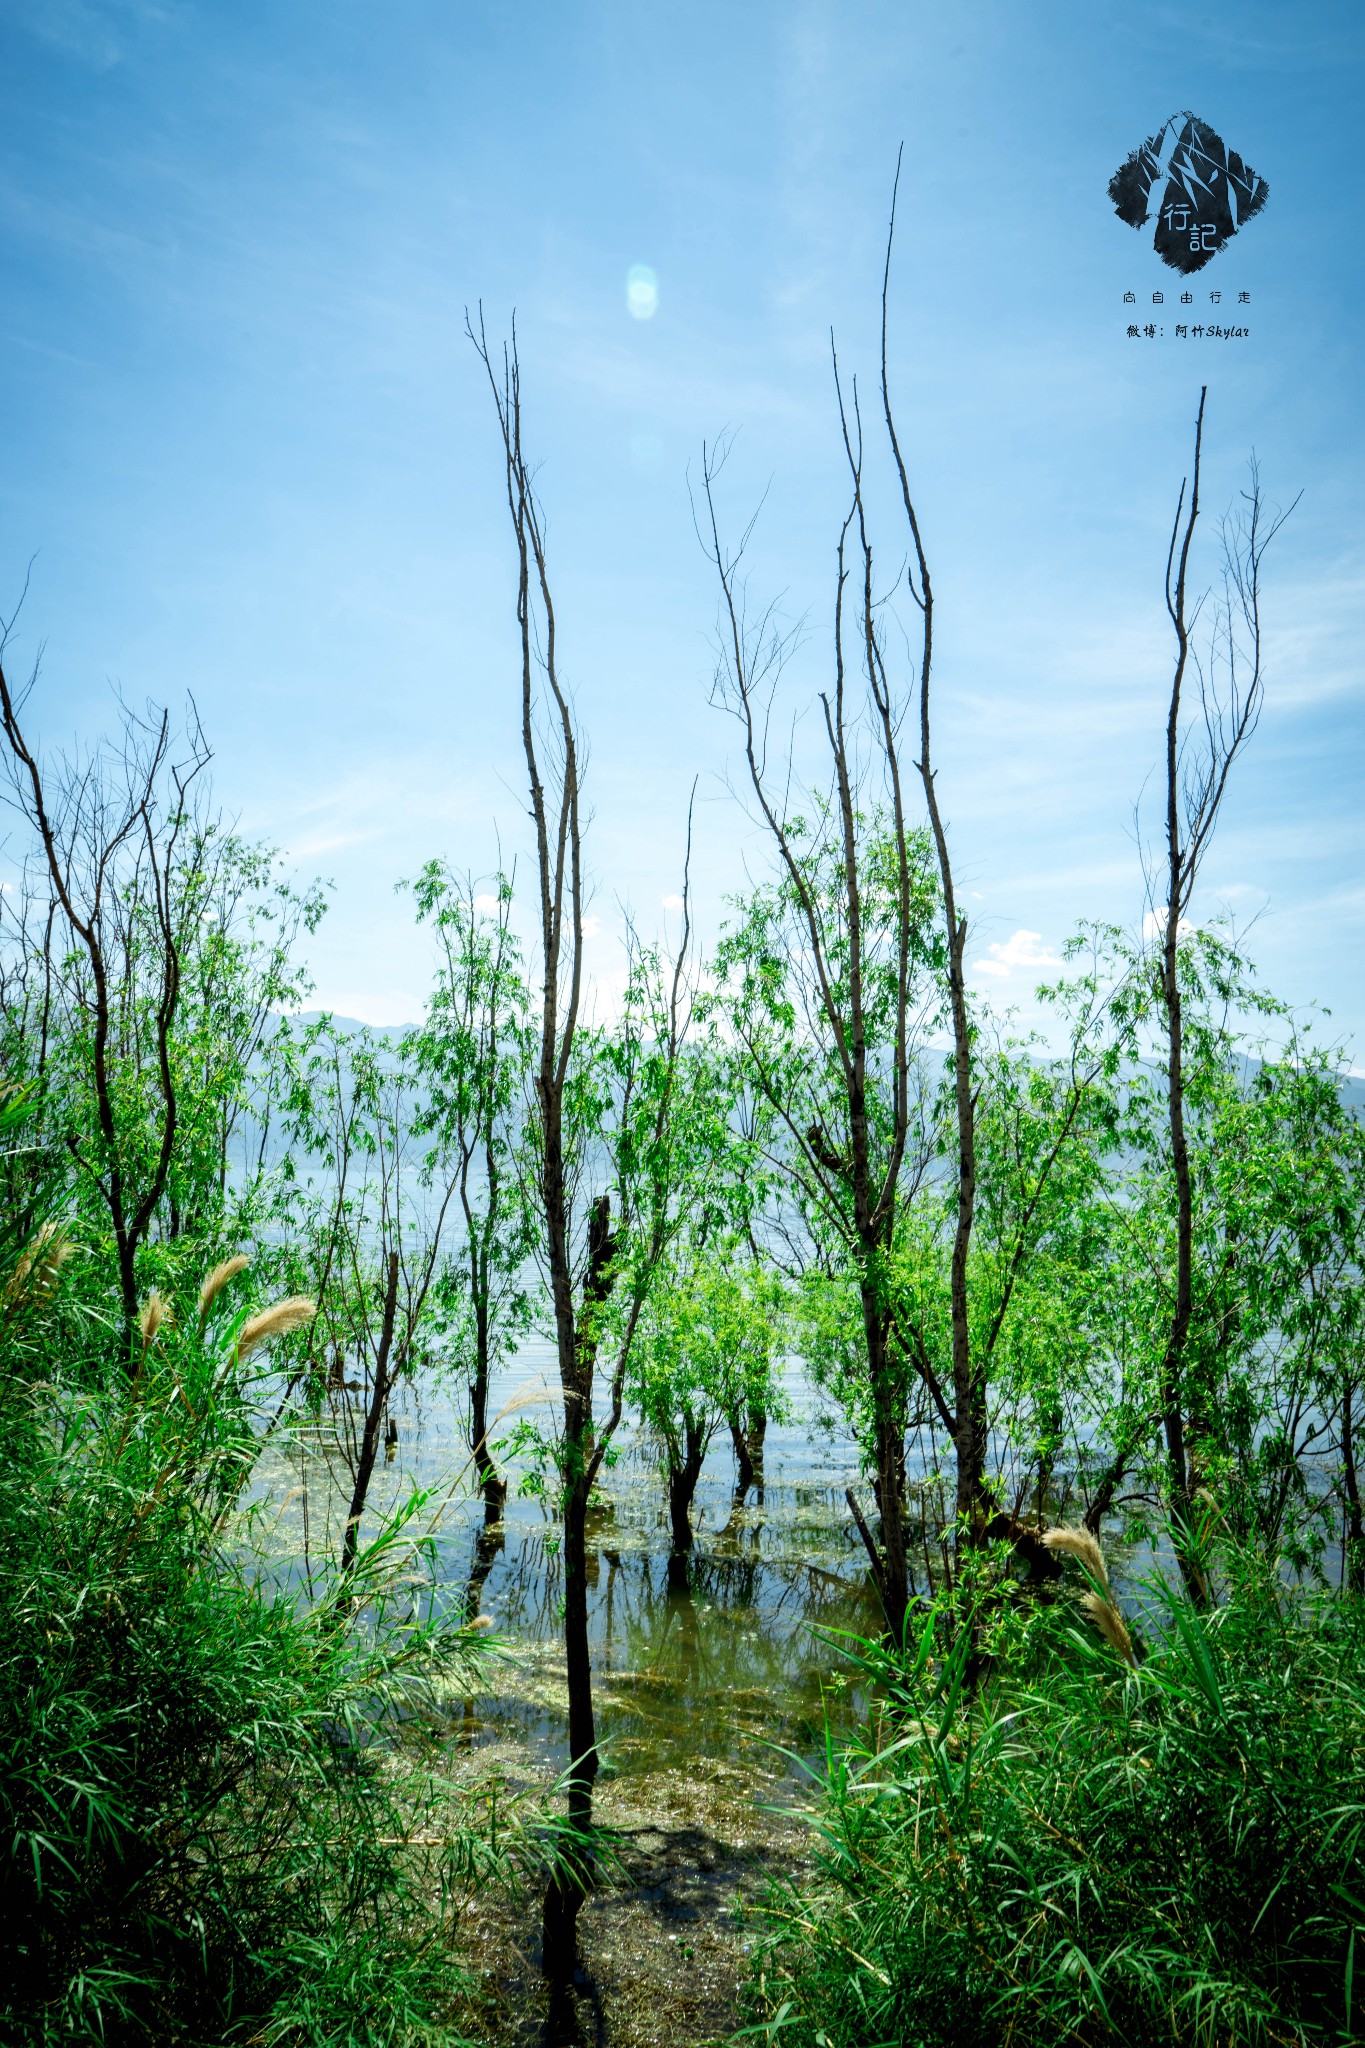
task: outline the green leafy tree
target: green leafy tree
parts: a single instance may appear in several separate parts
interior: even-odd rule
[[[263,1217],[271,1109],[271,1049],[277,1011],[300,1003],[309,988],[296,948],[323,914],[320,890],[298,891],[284,878],[273,852],[224,829],[205,792],[209,750],[195,724],[180,749],[165,713],[144,723],[126,714],[121,740],[46,767],[25,738],[17,700],[0,669],[0,707],[16,801],[30,833],[18,908],[0,930],[2,1023],[10,1072],[32,1083],[36,1113],[34,1143],[62,1174],[86,1241],[110,1246],[125,1359],[131,1367],[139,1305],[149,1285],[164,1284],[182,1264],[195,1273],[229,1244],[251,1237]]]
[[[708,1239],[696,1231],[682,1241],[652,1288],[633,1367],[634,1394],[643,1418],[660,1445],[675,1554],[693,1549],[692,1505],[707,1450],[719,1428],[740,1429],[747,1453],[753,1441],[752,1418],[780,1412],[786,1293],[781,1276],[753,1259],[745,1242],[729,1234]],[[741,1495],[753,1481],[754,1472],[741,1469]]]
[[[490,1525],[498,1520],[506,1493],[489,1441],[490,1375],[532,1325],[533,1307],[526,1274],[534,1246],[534,1218],[524,1174],[524,1124],[533,1045],[530,1004],[519,944],[510,926],[512,883],[500,874],[484,897],[470,879],[457,880],[441,862],[430,862],[412,886],[419,919],[433,927],[438,947],[438,973],[423,1023],[406,1045],[423,1092],[415,1130],[429,1141],[425,1172],[432,1183],[454,1172],[463,1242],[444,1267],[437,1294],[447,1345],[467,1379],[471,1443]]]
[[[351,1572],[360,1554],[361,1526],[381,1446],[390,1398],[401,1377],[433,1365],[440,1355],[439,1279],[458,1192],[458,1173],[449,1160],[435,1177],[420,1145],[421,1076],[411,1038],[394,1042],[367,1028],[346,1032],[326,1014],[300,1030],[282,1028],[275,1043],[290,1077],[282,1114],[294,1149],[286,1216],[294,1245],[298,1282],[319,1308],[307,1348],[290,1377],[276,1413],[281,1413],[301,1383],[312,1403],[327,1402],[334,1424],[333,1448],[348,1500],[340,1547],[342,1572]]]

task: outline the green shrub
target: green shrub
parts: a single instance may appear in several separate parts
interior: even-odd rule
[[[315,1604],[266,1583],[224,1552],[220,1531],[254,1454],[250,1397],[230,1341],[217,1352],[167,1323],[136,1376],[94,1393],[11,1373],[0,1494],[0,2034],[7,2041],[358,2043],[441,2042],[464,1979],[450,1947],[468,1886],[539,1854],[528,1833],[493,1852],[482,1813],[425,1767],[412,1739],[411,1710],[434,1680],[482,1689],[481,1650],[461,1631],[443,1633],[382,1596],[383,1542]]]
[[[817,1819],[821,1843],[815,1889],[775,1895],[760,1977],[767,2032],[822,2048],[973,2048],[1204,2044],[1336,2044],[1365,2037],[1353,1988],[1358,1928],[1365,1919],[1365,1626],[1358,1601],[1345,1596],[1311,1602],[1237,1560],[1224,1602],[1204,1614],[1162,1580],[1148,1584],[1150,1655],[1134,1673],[1094,1634],[1063,1624],[1059,1651],[1030,1683],[998,1677],[974,1700],[963,1685],[972,1634],[965,1628],[942,1655],[944,1614],[930,1616],[916,1649],[900,1660],[865,1645],[860,1662],[886,1686],[886,1711],[854,1750],[829,1754]]]

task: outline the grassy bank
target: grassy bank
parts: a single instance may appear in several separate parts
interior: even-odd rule
[[[1163,1581],[1148,1585],[1147,1652],[1134,1666],[1067,1606],[1035,1632],[1032,1669],[997,1672],[968,1687],[972,1632],[938,1610],[903,1659],[866,1647],[861,1658],[884,1683],[888,1705],[857,1745],[830,1758],[818,1801],[819,1873],[814,1889],[774,1896],[761,1979],[763,2027],[792,2048],[960,2048],[1078,2044],[1290,2044],[1310,2048],[1362,2039],[1357,1933],[1365,1917],[1365,1617],[1356,1596],[1305,1597],[1237,1558],[1225,1559],[1217,1605],[1204,1611]]]
[[[58,1330],[11,1317],[5,1457],[0,1472],[0,2026],[6,2042],[438,2044],[458,2038],[451,2019],[469,1984],[458,1950],[462,1913],[473,1889],[542,1867],[547,1850],[511,1810],[496,1824],[485,1792],[458,1791],[442,1776],[437,1722],[425,1714],[443,1692],[486,1685],[488,1652],[468,1631],[436,1627],[414,1607],[413,1554],[392,1527],[309,1599],[272,1586],[254,1566],[233,1511],[257,1450],[263,1388],[239,1353],[241,1316],[202,1337],[191,1309],[163,1323],[134,1372],[57,1353]]]

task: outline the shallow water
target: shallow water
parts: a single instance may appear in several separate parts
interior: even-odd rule
[[[626,1775],[694,1765],[779,1767],[795,1776],[823,1747],[825,1719],[844,1727],[863,1704],[823,1632],[873,1630],[878,1618],[860,1543],[851,1525],[843,1489],[858,1480],[858,1455],[846,1430],[822,1423],[805,1380],[793,1371],[785,1390],[792,1419],[768,1426],[763,1485],[737,1504],[729,1434],[716,1435],[693,1504],[695,1547],[689,1558],[673,1557],[665,1491],[654,1444],[637,1428],[623,1421],[588,1531],[589,1616],[599,1734],[607,1770]],[[415,1526],[430,1529],[438,1604],[483,1614],[512,1653],[487,1695],[450,1704],[450,1734],[462,1746],[508,1748],[559,1770],[565,1762],[567,1712],[561,1642],[563,1572],[551,1499],[517,1489],[530,1469],[525,1458],[512,1461],[505,1519],[495,1532],[484,1532],[482,1500],[472,1495],[462,1405],[451,1395],[408,1387],[389,1404],[399,1442],[375,1475],[365,1533],[417,1487],[435,1494]],[[343,1468],[323,1429],[306,1452],[260,1475],[264,1499],[283,1504],[276,1535],[286,1549],[336,1556],[346,1503]],[[522,1353],[493,1392],[503,1404],[553,1376],[549,1350]],[[520,1407],[493,1435],[508,1437],[519,1422],[553,1423],[548,1403]],[[358,1428],[357,1395],[335,1401],[332,1427]]]
[[[694,1503],[695,1548],[688,1558],[675,1557],[656,1445],[636,1426],[623,1421],[588,1526],[589,1619],[598,1727],[607,1770],[627,1779],[663,1771],[801,1776],[822,1750],[827,1722],[837,1734],[851,1728],[868,1702],[837,1647],[839,1632],[876,1633],[881,1618],[844,1495],[850,1483],[870,1502],[850,1433],[826,1417],[803,1374],[793,1367],[784,1386],[788,1420],[768,1425],[764,1486],[737,1502],[728,1432],[713,1439]],[[428,1496],[410,1528],[429,1539],[428,1558],[413,1582],[449,1613],[485,1616],[511,1656],[494,1664],[495,1684],[481,1696],[449,1702],[449,1734],[456,1745],[556,1772],[566,1763],[567,1710],[561,1634],[563,1578],[551,1481],[543,1495],[524,1489],[535,1468],[528,1457],[498,1459],[511,1484],[503,1524],[486,1533],[481,1499],[473,1494],[461,1390],[406,1385],[390,1402],[398,1443],[374,1475],[364,1535],[418,1489]],[[274,1529],[273,1551],[287,1578],[299,1572],[299,1556],[337,1557],[351,1482],[335,1438],[360,1431],[359,1393],[334,1396],[322,1426],[288,1456],[268,1461],[258,1475],[257,1503]],[[550,1348],[527,1348],[494,1386],[494,1402],[513,1411],[491,1433],[504,1441],[528,1421],[552,1429],[557,1395]],[[1122,1543],[1117,1528],[1106,1537],[1114,1583],[1134,1625],[1150,1633],[1166,1625],[1146,1572],[1179,1578],[1169,1547]]]

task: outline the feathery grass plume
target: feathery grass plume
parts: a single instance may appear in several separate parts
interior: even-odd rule
[[[149,1294],[140,1311],[139,1322],[144,1350],[150,1347],[163,1323],[169,1319],[169,1306],[158,1290],[153,1289]]]
[[[1107,1589],[1109,1584],[1106,1564],[1101,1546],[1093,1533],[1083,1527],[1059,1526],[1046,1531],[1041,1539],[1048,1550],[1065,1552],[1076,1557],[1096,1582]]]
[[[30,1244],[20,1256],[4,1291],[3,1300],[6,1309],[25,1296],[34,1301],[42,1299],[51,1289],[61,1268],[71,1257],[74,1247],[63,1226],[55,1221],[48,1221],[41,1226]]]
[[[249,1266],[250,1260],[244,1255],[235,1255],[220,1262],[204,1279],[198,1297],[198,1309],[201,1325],[206,1322],[215,1300],[229,1281]]]
[[[1113,1603],[1094,1592],[1088,1592],[1081,1597],[1080,1605],[1100,1635],[1135,1670],[1136,1659],[1130,1635],[1120,1612]]]
[[[313,1320],[317,1312],[317,1304],[310,1297],[295,1296],[282,1299],[247,1321],[240,1334],[237,1347],[237,1356],[240,1360],[269,1339],[304,1326]]]
[[[1204,1511],[1202,1520],[1206,1522],[1215,1521],[1223,1523],[1225,1519],[1220,1504],[1207,1486],[1200,1486],[1193,1494],[1192,1501],[1200,1504]]]

